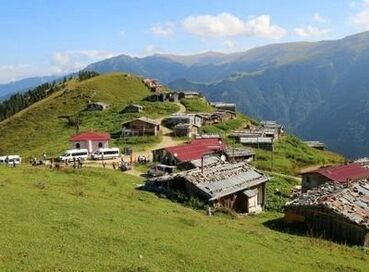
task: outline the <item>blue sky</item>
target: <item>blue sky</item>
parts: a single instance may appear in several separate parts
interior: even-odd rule
[[[0,8],[0,83],[8,82],[17,79],[37,75],[47,75],[75,71],[92,62],[123,53],[133,56],[143,56],[160,53],[192,54],[211,50],[226,52],[242,51],[257,46],[273,43],[305,40],[310,41],[341,38],[348,35],[369,29],[369,0],[312,0],[306,1],[286,0],[197,0],[175,1],[171,0],[129,0],[81,1],[2,0]]]

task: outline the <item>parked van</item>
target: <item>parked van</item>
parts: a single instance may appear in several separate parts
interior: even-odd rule
[[[0,163],[5,164],[14,165],[12,164],[17,164],[17,165],[21,163],[21,157],[18,155],[10,155],[6,156],[1,156],[0,159]]]
[[[120,157],[120,152],[119,148],[99,148],[99,149],[95,151],[96,152],[91,155],[92,159],[99,160],[112,159]]]
[[[67,150],[63,155],[59,157],[62,161],[66,161],[70,162],[74,160],[75,159],[79,159],[86,160],[88,157],[88,150],[86,149],[70,149],[72,150]]]
[[[156,165],[152,165],[148,171],[148,175],[152,177],[157,177],[166,175],[174,173],[174,172],[176,168],[175,166],[170,166],[162,164],[154,164]]]

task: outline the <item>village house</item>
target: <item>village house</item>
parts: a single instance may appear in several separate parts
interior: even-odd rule
[[[86,108],[87,111],[103,111],[107,109],[108,108],[108,104],[101,102],[91,102],[93,103],[89,103]]]
[[[108,143],[110,139],[110,134],[106,133],[94,132],[84,132],[71,136],[69,140],[71,149],[87,149],[90,154],[94,153],[98,148],[108,148]]]
[[[268,178],[249,165],[242,162],[233,164],[229,163],[223,163],[207,167],[202,167],[159,178],[150,179],[148,182],[151,188],[155,186],[162,186],[174,190],[181,190],[191,196],[196,196],[203,199],[216,208],[222,208],[231,209],[239,213],[246,214],[254,214],[259,213],[264,209],[266,198],[266,184]]]
[[[199,139],[194,139],[187,143],[181,145],[175,146],[159,149],[153,151],[153,160],[167,165],[178,165],[193,160],[200,159],[204,156],[214,153],[225,148],[224,144],[220,138],[201,138]]]
[[[354,161],[354,163],[356,163],[366,168],[369,168],[369,158],[367,157],[362,157],[364,158],[360,158]]]
[[[273,151],[273,138],[267,137],[256,137],[252,136],[250,137],[240,137],[238,140],[239,143],[245,146],[246,146],[254,148],[263,149],[269,151]]]
[[[210,116],[211,124],[218,124],[236,118],[236,113],[231,111],[219,111],[212,113]]]
[[[284,126],[280,124],[275,121],[264,120],[260,122],[260,127],[265,128],[272,129],[276,129],[278,134],[278,135],[282,135],[284,132]]]
[[[218,110],[223,110],[227,111],[236,112],[236,104],[232,103],[218,102],[211,102],[210,105],[214,107]]]
[[[153,94],[152,94],[145,98],[146,101],[153,102],[159,102],[170,101],[171,97],[170,93],[155,93]]]
[[[151,135],[156,136],[159,134],[160,128],[160,124],[158,121],[145,117],[141,117],[130,121],[128,121],[122,124],[122,135],[123,137],[132,136],[136,136]]]
[[[314,148],[320,150],[324,150],[326,149],[326,145],[323,143],[319,141],[304,141],[305,144],[312,148]]]
[[[175,137],[187,137],[191,138],[198,134],[199,130],[199,128],[197,125],[191,124],[185,123],[187,124],[182,123],[178,123],[180,124],[175,125],[173,129],[173,133]]]
[[[362,180],[352,183],[337,184],[327,183],[320,186],[300,195],[285,205],[284,210],[286,223],[296,223],[303,224],[314,234],[338,241],[369,247],[369,182],[366,180]]]
[[[355,181],[361,179],[365,178],[369,178],[369,169],[363,167],[358,164],[353,163],[351,164],[334,166],[326,167],[321,167],[317,169],[306,171],[301,171],[302,179],[302,192],[305,192],[321,185],[328,182],[331,183],[346,183]]]
[[[203,120],[202,116],[197,114],[174,114],[168,117],[163,120],[163,124],[168,127],[171,128],[177,125],[178,124],[191,124],[201,128],[203,121]]]
[[[224,154],[226,156],[226,160],[233,163],[238,162],[247,161],[245,162],[250,162],[254,160],[256,152],[251,148],[249,147],[228,147],[221,153]]]
[[[143,83],[153,92],[159,92],[161,91],[163,87],[158,81],[154,79],[147,78],[143,80]]]
[[[199,92],[193,91],[180,91],[178,95],[179,101],[180,99],[195,98],[199,98],[203,99],[204,98],[203,95],[202,96]]]
[[[144,109],[144,107],[140,105],[136,104],[130,104],[124,108],[121,112],[122,113],[139,113],[143,111]]]

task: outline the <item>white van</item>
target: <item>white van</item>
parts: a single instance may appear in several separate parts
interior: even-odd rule
[[[91,155],[92,159],[99,160],[112,159],[120,157],[120,152],[119,148],[99,148],[99,149],[95,151],[96,152]]]
[[[66,150],[66,151],[63,155],[59,157],[62,161],[66,161],[70,162],[74,160],[75,159],[79,159],[86,160],[88,157],[88,150],[86,149],[72,149],[70,150]]]
[[[6,161],[7,156],[0,156],[0,164],[5,164],[5,159]]]
[[[7,155],[9,156],[4,156],[0,157],[0,162],[3,163],[10,165],[17,164],[15,165],[19,165],[21,162],[21,157],[18,155]]]

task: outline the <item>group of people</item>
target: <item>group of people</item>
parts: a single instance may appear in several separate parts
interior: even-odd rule
[[[146,156],[141,156],[140,154],[137,158],[137,163],[142,164],[146,164],[150,162],[149,159],[146,158]]]

